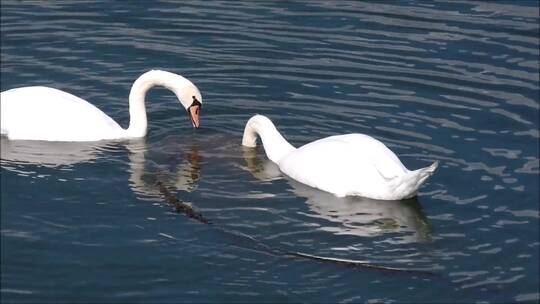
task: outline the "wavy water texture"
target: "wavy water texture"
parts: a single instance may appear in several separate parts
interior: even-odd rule
[[[81,144],[54,144],[38,142],[8,142],[2,137],[1,150],[1,295],[6,301],[165,302],[350,302],[538,302],[539,216],[539,10],[537,1],[412,1],[390,2],[338,1],[76,1],[1,1],[0,90],[29,85],[46,85],[62,89],[92,102],[125,127],[129,120],[127,98],[132,82],[147,69],[158,68],[180,73],[195,82],[203,94],[202,129],[193,132],[185,112],[167,90],[153,90],[147,96],[149,131],[146,141]],[[255,113],[268,115],[291,144],[298,146],[326,136],[353,132],[369,134],[386,143],[413,170],[438,160],[441,166],[413,201],[381,202],[359,198],[340,199],[290,180],[267,160],[262,149],[245,150],[240,145],[244,123]],[[265,246],[278,250],[438,273],[436,277],[361,270],[272,254]],[[175,213],[156,186],[156,177],[177,196],[211,221],[206,226]],[[237,234],[223,234],[220,228]]]

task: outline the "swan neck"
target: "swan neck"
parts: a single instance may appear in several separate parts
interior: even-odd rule
[[[128,129],[127,128],[128,137],[144,137],[147,132],[147,127],[148,123],[145,102],[145,98],[148,91],[155,86],[162,86],[174,92],[177,97],[182,103],[185,108],[189,107],[182,101],[186,98],[182,98],[183,91],[189,86],[195,87],[189,80],[179,75],[164,71],[156,70],[152,70],[140,76],[133,84],[129,96],[129,103],[130,121]]]
[[[146,92],[152,87],[148,84],[144,86],[136,81],[133,85],[130,92],[129,99],[129,105],[130,121],[129,126],[127,130],[129,137],[145,137],[147,130],[147,117],[145,105],[145,98]]]
[[[267,156],[272,162],[277,163],[284,157],[296,149],[282,136],[271,121],[267,118],[260,115],[256,115],[249,120],[244,131],[242,145],[249,147],[255,147],[257,139],[259,136]]]

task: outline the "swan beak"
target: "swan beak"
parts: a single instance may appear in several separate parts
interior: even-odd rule
[[[200,124],[200,115],[199,117],[200,111],[200,106],[201,105],[197,104],[189,107],[188,112],[190,116],[192,124],[194,128],[199,128]]]

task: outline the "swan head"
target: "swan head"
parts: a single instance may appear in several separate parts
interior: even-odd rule
[[[198,88],[188,79],[180,75],[171,72],[160,70],[150,70],[139,77],[133,85],[130,94],[130,100],[133,100],[133,113],[129,112],[133,116],[140,112],[144,112],[144,96],[149,89],[154,86],[162,86],[172,91],[176,96],[186,111],[191,120],[193,127],[197,129],[200,125],[200,113],[202,105],[202,97]],[[145,124],[142,129],[143,130],[147,129]]]
[[[201,94],[196,86],[190,81],[181,76],[184,80],[182,85],[176,86],[173,90],[180,102],[186,110],[189,117],[190,117],[192,124],[194,128],[199,128],[200,124],[200,113],[202,106],[202,98]]]

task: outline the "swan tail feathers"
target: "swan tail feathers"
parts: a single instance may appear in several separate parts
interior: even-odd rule
[[[422,168],[417,170],[415,170],[415,172],[418,171],[420,175],[425,175],[429,176],[433,174],[437,168],[439,164],[439,161],[435,161],[434,163],[427,167]]]
[[[426,181],[436,170],[439,164],[439,161],[435,161],[434,163],[429,166],[412,171],[408,172],[405,176],[403,176],[400,184],[397,188],[403,192],[403,198],[410,198],[416,196],[419,189]]]
[[[416,187],[417,189],[434,173],[438,166],[439,162],[435,161],[432,165],[416,170],[412,172],[414,175],[414,179],[412,180],[416,180]]]

